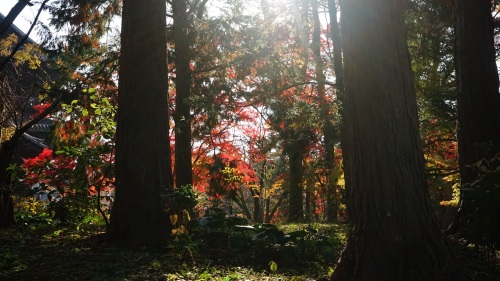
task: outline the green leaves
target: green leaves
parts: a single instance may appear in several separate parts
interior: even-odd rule
[[[278,266],[276,262],[272,261],[269,263],[269,267],[272,273],[275,274],[277,271]]]

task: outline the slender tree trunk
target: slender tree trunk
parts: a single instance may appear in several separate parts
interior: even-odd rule
[[[310,223],[312,220],[311,214],[312,214],[311,208],[312,208],[311,204],[312,200],[312,194],[311,190],[309,186],[306,186],[305,199],[305,205],[304,218],[304,222]]]
[[[287,191],[284,191],[280,196],[278,200],[270,212],[266,219],[266,223],[270,223],[275,214],[278,209],[279,208],[280,208],[282,204],[284,199],[286,199],[289,194],[289,193],[288,189]]]
[[[318,4],[318,0],[311,0],[312,11],[314,26],[312,47],[315,64],[316,79],[318,83],[317,87],[321,115],[323,120],[322,129],[323,133],[324,159],[324,163],[326,179],[325,183],[326,195],[326,222],[334,222],[336,219],[336,208],[337,202],[335,202],[333,194],[334,194],[335,186],[330,180],[330,176],[334,167],[334,161],[335,135],[336,135],[333,117],[332,113],[330,111],[332,110],[331,103],[326,96],[326,87],[325,89],[326,78],[323,72],[323,61],[321,55],[321,25],[319,17]]]
[[[251,189],[251,194],[253,198],[253,222],[256,223],[262,223],[262,214],[261,209],[262,211],[261,202],[261,192],[256,190]]]
[[[234,189],[230,191],[229,198],[235,202],[240,208],[244,214],[247,218],[252,219],[252,214],[248,208],[248,207],[244,199],[243,193],[239,194]]]
[[[145,248],[158,251],[165,246],[169,235],[169,226],[161,196],[166,193],[171,182],[171,173],[168,155],[169,144],[168,127],[166,39],[166,2],[162,0],[151,0],[146,3],[140,0],[123,0],[122,28],[121,41],[122,45],[120,63],[117,131],[116,144],[116,198],[112,211],[109,234],[112,241],[121,246],[136,249]]]
[[[259,179],[259,188],[258,192],[252,190],[252,194],[254,202],[254,207],[253,218],[254,222],[261,223],[263,223],[265,214],[264,207],[263,209],[262,203],[266,204],[264,203],[266,202],[262,199],[265,184],[266,172],[265,174],[266,168],[266,163],[265,161],[261,168]]]
[[[265,223],[269,223],[270,221],[270,197],[269,197],[265,199],[265,216],[264,221]]]
[[[302,181],[303,183],[303,162],[306,144],[304,140],[289,139],[285,149],[289,159],[289,211],[287,221],[290,222],[302,222],[304,219],[304,191]],[[295,0],[296,6],[301,8],[295,9],[295,21],[300,51],[300,56],[303,61],[303,63],[298,74],[300,79],[306,80],[309,60],[309,30],[308,23],[309,0]]]
[[[353,280],[416,280],[435,281],[468,280],[458,267],[440,231],[431,207],[424,171],[424,162],[418,128],[417,108],[407,44],[404,16],[405,2],[398,0],[349,0],[342,3],[342,23],[345,69],[345,104],[346,138],[344,160],[349,167],[345,175],[349,187],[348,206],[350,226],[346,248],[332,277],[334,281]]]
[[[342,43],[339,24],[338,21],[336,0],[328,0],[328,5],[330,21],[331,33],[331,37],[333,44],[334,49],[333,52],[333,60],[335,76],[336,81],[335,86],[337,97],[342,101],[342,93],[344,89],[344,76],[343,72],[342,51]]]
[[[491,0],[455,0],[455,18],[456,64],[458,99],[458,144],[460,177],[461,185],[474,182],[476,173],[466,167],[484,158],[491,159],[495,154],[500,152],[500,105],[499,82],[494,45],[493,28],[493,20],[491,14]],[[447,232],[454,233],[459,229],[462,217],[471,211],[471,199],[466,196],[466,192],[461,192],[460,207],[455,220]]]
[[[177,187],[192,184],[192,161],[191,157],[192,153],[191,142],[191,116],[189,99],[191,95],[191,83],[190,56],[188,34],[189,22],[187,10],[187,0],[175,0],[173,3],[174,29],[175,54],[176,76],[176,108],[174,117],[175,121],[175,181]]]
[[[338,107],[340,111],[341,116],[343,116],[344,112],[342,104],[344,98],[343,94],[344,88],[344,80],[342,56],[342,44],[337,14],[337,6],[335,0],[328,0],[328,5],[330,21],[331,38],[333,43],[333,61],[335,76],[335,93],[337,98],[337,102],[341,102]],[[334,222],[338,217],[338,211],[340,202],[337,190],[336,182],[331,189],[328,189],[328,196],[326,210],[326,220],[329,222]],[[345,140],[345,126],[342,126],[340,130],[341,145]],[[347,167],[344,163],[344,168],[347,169]]]

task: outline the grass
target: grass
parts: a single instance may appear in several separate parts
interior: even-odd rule
[[[103,226],[88,224],[78,228],[44,224],[18,225],[0,231],[0,280],[110,280],[210,280],[221,281],[244,280],[290,280],[295,281],[328,280],[328,274],[332,272],[344,241],[346,230],[346,225],[315,224],[311,226],[326,236],[336,237],[338,244],[328,260],[314,260],[286,259],[277,255],[273,248],[266,251],[237,251],[227,248],[227,234],[215,232],[201,234],[194,240],[179,242],[173,246],[171,250],[158,253],[125,250],[108,245],[104,240]],[[459,243],[451,241],[466,270],[473,279],[479,281],[500,281],[500,272],[484,272],[480,259],[474,250]],[[309,225],[296,224],[279,226],[287,233],[303,229]],[[278,268],[271,268],[272,261]]]
[[[210,245],[202,243],[190,245],[178,245],[177,249],[161,253],[137,252],[112,247],[103,242],[103,226],[85,225],[78,229],[74,227],[65,227],[43,224],[19,225],[0,231],[0,280],[144,280],[219,280],[223,281],[238,280],[327,280],[327,275],[336,260],[336,255],[332,255],[332,261],[325,263],[303,263],[298,266],[287,266],[284,261],[276,260],[277,272],[271,271],[269,264],[271,260],[245,252],[239,252],[230,249],[222,243],[224,234],[210,233],[205,234],[211,241]],[[337,234],[339,226],[332,225],[321,228]],[[301,229],[300,224],[290,228]]]

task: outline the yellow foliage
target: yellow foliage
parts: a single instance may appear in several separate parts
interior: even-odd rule
[[[21,213],[33,215],[39,215],[46,212],[46,203],[42,201],[37,201],[34,197],[30,196],[31,197],[14,197],[14,202],[16,202],[14,208],[16,213]]]
[[[280,191],[283,187],[283,185],[285,181],[282,179],[276,181],[271,185],[266,194],[266,198],[268,198],[276,194],[280,193]]]
[[[0,142],[6,141],[7,140],[11,138],[15,131],[15,129],[14,127],[11,127],[7,128],[1,128],[0,138]]]
[[[442,201],[438,203],[442,206],[447,206],[458,207],[460,196],[460,192],[459,183],[457,183],[453,185],[453,192],[452,199],[447,201]]]
[[[171,214],[170,217],[170,221],[172,225],[176,225],[178,219],[178,215],[176,214]]]
[[[185,222],[189,222],[191,220],[189,212],[186,210],[181,211],[183,212],[183,221]]]
[[[19,66],[23,65],[27,65],[31,69],[37,69],[41,64],[39,56],[42,52],[38,46],[34,44],[24,44],[23,48],[17,51],[14,57],[14,65]],[[10,55],[12,51],[15,47],[18,41],[18,37],[14,34],[12,34],[7,37],[1,40],[0,41],[0,56],[6,57]]]

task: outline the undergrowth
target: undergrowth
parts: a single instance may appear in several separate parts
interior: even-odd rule
[[[176,247],[157,253],[125,250],[111,246],[105,240],[104,225],[86,224],[75,226],[63,226],[55,224],[36,223],[15,226],[7,229],[0,230],[0,280],[12,281],[35,280],[154,280],[211,280],[220,281],[243,280],[261,280],[326,281],[333,271],[342,244],[338,245],[328,261],[293,263],[277,256],[234,250],[227,245],[227,235],[220,232],[209,232],[195,238],[178,243]],[[466,270],[474,281],[500,281],[500,271],[486,272],[481,264],[480,258],[474,248],[459,241],[450,241]],[[314,225],[296,225],[279,225],[285,233],[303,230],[311,226],[323,235],[337,237],[339,241],[344,242],[346,226],[318,224]]]

